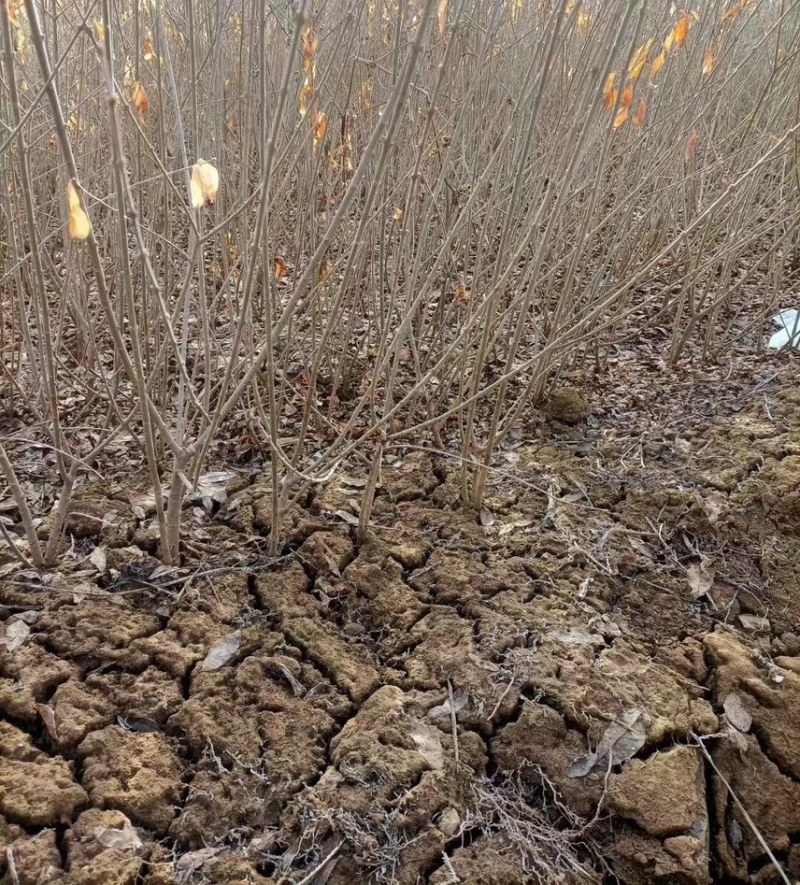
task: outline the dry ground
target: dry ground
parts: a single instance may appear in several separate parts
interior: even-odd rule
[[[0,655],[0,862],[10,883],[165,885],[169,883],[496,883],[615,881],[627,883],[781,882],[770,853],[791,881],[800,878],[800,391],[796,358],[760,357],[683,375],[632,352],[620,352],[608,372],[572,381],[584,387],[589,407],[570,416],[534,413],[501,453],[483,512],[461,507],[458,463],[414,450],[385,467],[368,538],[358,545],[352,524],[364,477],[340,475],[293,506],[285,524],[286,554],[272,562],[263,553],[272,505],[263,476],[238,470],[221,505],[187,507],[186,568],[168,571],[158,564],[145,490],[129,480],[88,484],[75,500],[64,567],[44,579],[0,558],[0,612],[6,629]],[[637,386],[617,380],[636,363]]]

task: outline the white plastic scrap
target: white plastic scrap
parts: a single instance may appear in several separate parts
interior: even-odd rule
[[[785,309],[774,316],[771,321],[778,329],[769,340],[768,347],[774,350],[779,350],[787,346],[800,350],[800,312],[796,309]]]

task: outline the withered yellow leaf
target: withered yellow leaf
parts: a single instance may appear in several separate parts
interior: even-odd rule
[[[106,31],[104,22],[100,19],[95,19],[94,24],[95,36],[98,43],[104,43]]]
[[[626,107],[622,107],[618,112],[614,119],[613,128],[618,129],[624,125],[628,119],[629,113],[629,109]]]
[[[69,215],[69,232],[72,239],[77,240],[85,240],[90,234],[92,230],[91,223],[87,214],[83,207],[79,194],[72,181],[69,181],[67,189],[67,196]]]
[[[629,65],[628,74],[629,80],[634,81],[638,79],[647,63],[649,53],[656,38],[651,37],[641,46],[637,49],[633,56]]]
[[[448,14],[448,0],[439,0],[438,7],[438,24],[440,36],[443,36],[446,30]]]
[[[702,71],[703,75],[710,75],[713,71],[716,65],[716,60],[714,51],[712,47],[709,47],[705,50],[704,54]]]
[[[608,75],[603,88],[603,95],[604,107],[608,109],[612,108],[616,102],[618,93],[617,85],[618,75],[613,72]]]
[[[219,186],[219,173],[215,166],[199,157],[197,161],[192,167],[190,181],[190,191],[191,203],[194,208],[202,208],[207,202],[211,203],[215,201]]]

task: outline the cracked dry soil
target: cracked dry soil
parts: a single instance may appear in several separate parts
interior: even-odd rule
[[[773,392],[769,423],[756,405],[723,416],[703,430],[646,439],[632,458],[629,439],[570,436],[519,446],[491,487],[484,519],[459,505],[459,470],[444,460],[416,453],[385,469],[368,538],[356,545],[353,527],[339,517],[360,496],[352,480],[339,477],[290,510],[286,522],[287,553],[274,563],[254,555],[227,569],[202,570],[175,584],[153,578],[152,542],[122,486],[88,486],[76,499],[70,527],[76,550],[106,547],[107,576],[64,574],[42,587],[17,576],[0,580],[0,604],[6,630],[26,612],[31,634],[13,650],[0,646],[0,861],[6,882],[121,885],[184,883],[526,883],[531,882],[766,883],[788,880],[800,878],[800,419],[800,396],[787,385]],[[256,549],[269,529],[271,500],[263,482],[235,482],[222,509],[192,534],[194,548],[223,554]],[[234,635],[239,646],[217,670],[203,666],[210,647]]]

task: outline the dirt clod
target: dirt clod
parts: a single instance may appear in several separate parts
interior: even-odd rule
[[[54,829],[43,829],[33,836],[21,836],[9,847],[7,857],[9,873],[12,868],[14,872],[10,877],[14,885],[44,885],[62,881],[61,858],[56,842],[56,834]]]
[[[550,395],[546,403],[546,410],[548,417],[554,421],[568,425],[575,425],[584,420],[590,413],[589,404],[583,392],[573,387],[564,387],[554,390]]]
[[[705,806],[705,787],[701,761],[698,751],[688,747],[677,747],[669,751],[657,753],[645,760],[631,760],[620,774],[611,776],[609,787],[609,804],[614,812],[635,822],[650,835],[661,837],[671,836],[690,831],[702,834],[706,833]]]
[[[26,827],[43,827],[69,822],[77,810],[86,804],[88,797],[83,788],[76,782],[70,763],[59,757],[49,757],[42,754],[29,761],[0,757],[0,811],[8,820]]]
[[[129,732],[117,726],[110,726],[99,731],[92,732],[78,747],[78,755],[83,760],[84,770],[83,782],[93,804],[100,808],[120,810],[135,823],[147,827],[161,836],[166,832],[175,815],[175,807],[180,796],[183,767],[170,740],[162,734]]]
[[[67,881],[71,885],[77,885],[82,882],[86,885],[134,885],[142,869],[143,861],[135,844],[136,836],[127,817],[119,811],[110,810],[102,811],[93,808],[82,813],[66,836],[66,868],[68,872]],[[128,840],[128,847],[108,847],[104,834],[112,832],[122,834],[126,829],[132,831],[132,838]],[[120,839],[116,842],[121,846],[126,843]]]

